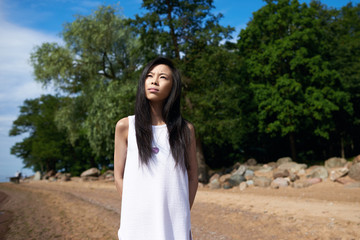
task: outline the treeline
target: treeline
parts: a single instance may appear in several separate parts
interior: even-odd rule
[[[69,172],[75,175],[90,167],[110,168],[113,162],[114,126],[120,118],[133,114],[137,80],[144,64],[158,55],[170,57],[182,72],[183,80],[182,110],[185,118],[194,123],[197,133],[199,161],[204,159],[211,168],[223,167],[254,156],[259,162],[274,161],[277,157],[290,156],[296,160],[307,163],[316,163],[333,156],[351,157],[360,153],[360,3],[355,6],[350,3],[340,9],[332,9],[318,1],[300,4],[297,0],[266,0],[266,5],[254,13],[246,28],[239,33],[237,39],[230,39],[234,34],[234,27],[219,25],[222,14],[214,15],[213,1],[205,0],[184,1],[146,0],[142,5],[144,13],[131,19],[123,17],[116,8],[104,5],[88,16],[77,16],[74,22],[65,24],[61,35],[65,44],[45,43],[35,49],[31,55],[31,59],[36,81],[55,88],[56,94],[25,101],[10,132],[12,136],[28,133],[26,138],[12,147],[11,153],[23,159],[25,166],[37,170],[46,171],[51,169]]]

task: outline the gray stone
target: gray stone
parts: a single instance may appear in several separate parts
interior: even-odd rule
[[[317,178],[326,179],[328,176],[328,172],[326,168],[321,166],[316,166],[318,167],[313,168],[310,173],[307,177],[310,178]]]
[[[301,164],[294,162],[286,162],[284,163],[280,165],[279,165],[277,169],[280,170],[288,170],[289,172],[296,173],[302,170],[302,169],[306,169],[307,167],[307,165],[305,164]]]
[[[354,164],[353,163],[349,170],[349,174],[348,172],[349,177],[357,181],[360,181],[360,162],[358,162]]]
[[[342,158],[335,157],[331,158],[325,161],[325,164],[324,164],[326,168],[335,168],[344,167],[346,164],[347,163],[346,159]]]
[[[223,183],[231,177],[231,174],[225,174],[221,176],[220,177],[219,179],[220,183]]]
[[[349,169],[345,167],[344,168],[340,168],[332,170],[330,173],[330,180],[335,181],[341,177],[345,176],[349,171]]]
[[[223,188],[226,189],[231,189],[233,186],[231,182],[230,181],[226,181],[223,185]]]
[[[277,166],[278,166],[284,163],[292,162],[292,159],[289,157],[282,157],[284,158],[279,158],[276,162]]]
[[[290,180],[289,178],[284,178],[280,177],[275,179],[271,182],[271,188],[277,189],[282,187],[286,187],[289,186]]]
[[[42,180],[41,179],[41,175],[40,171],[37,171],[34,176],[33,180],[36,181]]]
[[[91,168],[87,170],[80,174],[82,175],[79,176],[84,177],[98,177],[100,174],[100,170],[96,168]]]
[[[247,171],[246,169],[244,176],[246,179],[247,180],[251,180],[254,176],[254,171],[248,169]]]
[[[229,183],[233,186],[237,186],[242,182],[246,181],[245,177],[243,175],[237,174],[233,174],[228,180]]]
[[[268,178],[263,176],[254,176],[253,180],[254,182],[254,186],[265,187],[269,187],[271,183],[271,179]]]
[[[243,165],[239,166],[239,168],[232,174],[235,175],[244,175],[244,174],[247,169],[245,165]]]
[[[246,182],[247,186],[250,186],[254,185],[254,181],[252,180],[247,180]]]
[[[209,184],[210,189],[217,189],[221,188],[221,183],[220,185],[219,179],[213,179]]]

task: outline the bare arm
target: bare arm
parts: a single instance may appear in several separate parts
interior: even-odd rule
[[[196,156],[196,147],[195,130],[192,124],[188,124],[188,126],[190,130],[190,145],[188,149],[189,150],[188,155],[189,153],[189,167],[188,171],[189,187],[189,197],[190,209],[191,209],[194,202],[194,201],[198,186],[198,168]]]
[[[127,152],[127,143],[128,133],[129,123],[128,118],[123,118],[117,122],[115,130],[115,136],[114,157],[114,171],[115,183],[116,187],[121,199],[122,199],[123,178],[124,174],[125,165]]]

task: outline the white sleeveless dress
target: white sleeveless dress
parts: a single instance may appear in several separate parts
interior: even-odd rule
[[[120,227],[118,231],[118,236],[119,240],[192,240],[191,231],[188,178],[187,171],[182,170],[179,166],[175,168],[175,161],[172,156],[168,139],[167,125],[152,126],[153,136],[153,146],[159,150],[153,157],[148,165],[141,164],[138,157],[138,150],[135,132],[135,120],[134,116],[129,116],[128,147],[124,173],[121,209]]]

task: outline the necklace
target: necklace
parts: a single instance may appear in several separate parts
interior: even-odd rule
[[[152,147],[152,152],[156,154],[159,152],[159,148],[157,147]]]

